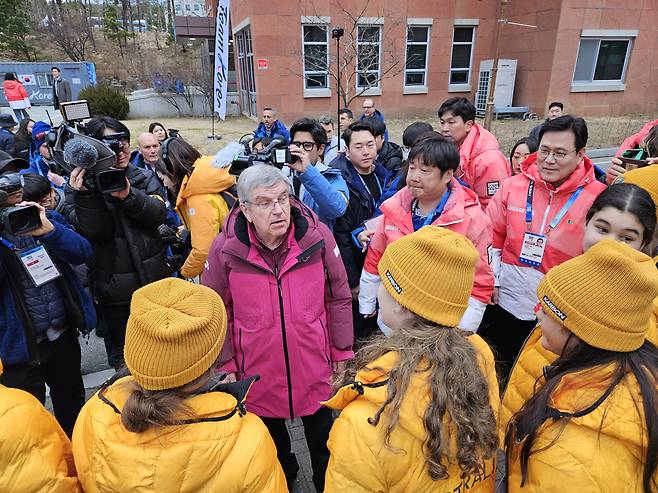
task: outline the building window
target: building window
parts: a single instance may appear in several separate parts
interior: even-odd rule
[[[359,25],[357,35],[357,88],[361,89],[365,88],[370,89],[380,88],[381,72],[381,26],[375,25]]]
[[[623,82],[632,44],[631,39],[613,39],[581,38],[573,79],[573,83],[618,82]]]
[[[38,87],[46,89],[47,88],[51,88],[53,85],[53,78],[51,73],[36,73]]]
[[[329,61],[328,34],[328,29],[327,25],[315,24],[306,24],[302,26],[303,37],[304,77],[304,89],[325,89],[329,87],[328,73]]]
[[[470,84],[470,77],[475,31],[475,26],[455,26],[453,33],[452,51],[449,84]]]
[[[406,56],[405,71],[405,86],[427,86],[427,66],[430,32],[430,26],[425,26],[409,25],[407,29]]]
[[[199,4],[195,4],[194,7],[194,11],[196,11],[196,12],[200,11],[200,6]]]

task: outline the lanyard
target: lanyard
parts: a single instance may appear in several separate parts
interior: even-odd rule
[[[562,220],[570,208],[574,203],[580,194],[582,193],[583,187],[581,186],[576,189],[570,196],[567,201],[555,216],[549,225],[549,230],[555,229]],[[525,220],[528,228],[532,222],[533,213],[532,204],[534,193],[534,186],[535,188],[534,180],[530,180],[528,188],[525,212]],[[542,226],[540,233],[543,233],[544,224]]]
[[[434,219],[442,214],[445,207],[450,196],[451,190],[449,186],[434,211],[426,216],[422,226],[426,226],[431,225]],[[414,209],[418,208],[417,207],[418,203],[419,202],[415,201]]]
[[[376,200],[374,196],[368,187],[365,181],[359,173],[357,171],[357,174],[364,186],[366,193],[371,196],[370,197],[372,200],[373,205],[376,205]],[[375,174],[375,182],[376,182],[381,196],[382,192],[383,193],[381,185],[379,181],[379,179]],[[371,172],[374,174],[374,170]]]
[[[20,249],[6,239],[4,237],[0,236],[0,243],[6,247],[13,251],[20,251]]]

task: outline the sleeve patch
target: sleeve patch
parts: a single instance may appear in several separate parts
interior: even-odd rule
[[[498,181],[494,181],[490,182],[487,182],[487,195],[491,197],[495,194],[500,187],[500,182]]]

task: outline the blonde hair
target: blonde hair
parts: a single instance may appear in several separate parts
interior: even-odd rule
[[[372,367],[369,363],[393,350],[400,357],[396,365],[388,371],[387,399],[373,417],[369,418],[369,423],[376,427],[386,409],[388,417],[385,434],[385,444],[390,447],[390,436],[399,421],[399,411],[413,374],[429,371],[428,381],[430,401],[422,420],[428,437],[423,445],[425,459],[430,477],[435,481],[448,478],[448,467],[445,460],[449,455],[450,440],[450,429],[446,428],[444,418],[447,412],[456,431],[456,458],[462,473],[462,478],[483,473],[483,459],[494,457],[498,444],[495,416],[489,400],[489,384],[480,367],[477,351],[467,339],[467,333],[455,328],[447,328],[418,317],[414,323],[408,327],[394,330],[390,337],[380,336],[370,340],[356,355],[354,367],[345,371],[342,384],[352,381],[359,370],[383,371],[383,368]]]

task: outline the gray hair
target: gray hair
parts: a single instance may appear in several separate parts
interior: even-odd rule
[[[237,190],[238,198],[241,203],[248,203],[250,199],[250,195],[253,189],[258,187],[269,188],[279,182],[283,182],[287,185],[289,183],[282,171],[274,166],[263,164],[257,164],[249,167],[241,173],[237,183]]]
[[[323,114],[319,119],[319,123],[327,125],[331,125],[334,126],[334,122],[332,118],[328,115],[327,114]]]

